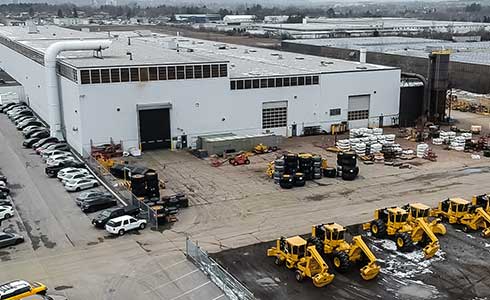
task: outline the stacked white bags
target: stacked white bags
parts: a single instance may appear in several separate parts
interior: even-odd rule
[[[429,147],[427,144],[423,143],[419,144],[418,143],[416,150],[416,156],[419,158],[423,158],[427,151]]]

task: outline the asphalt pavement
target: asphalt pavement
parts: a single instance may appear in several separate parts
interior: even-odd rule
[[[129,233],[122,237],[115,237],[102,230],[94,229],[90,222],[94,214],[85,215],[75,203],[76,193],[67,193],[57,179],[48,178],[44,173],[44,163],[32,150],[22,148],[22,135],[4,114],[0,114],[0,170],[8,177],[16,212],[14,217],[2,222],[1,230],[17,232],[23,235],[26,240],[23,244],[8,248],[0,249],[0,282],[16,279],[36,280],[47,284],[51,292],[64,295],[73,300],[99,299],[103,300],[110,299],[126,300],[141,299],[198,299],[203,300],[226,299],[222,292],[184,256],[181,243],[177,244],[166,239],[162,233],[148,229],[140,232]]]

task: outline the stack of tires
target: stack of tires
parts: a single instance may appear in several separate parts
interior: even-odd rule
[[[147,195],[150,199],[155,198],[160,198],[159,185],[158,174],[154,172],[149,172],[145,175],[146,179],[146,185]]]
[[[354,180],[358,176],[359,172],[359,168],[357,165],[357,153],[350,151],[348,152],[340,152],[337,156],[337,176],[341,176],[343,180]]]
[[[306,180],[312,180],[313,178],[313,157],[311,154],[307,153],[300,153],[298,156],[298,163],[299,171],[303,173]]]
[[[280,180],[279,185],[280,183],[281,188],[288,189],[289,189],[293,188],[294,184],[294,175],[284,174]]]
[[[276,159],[274,162],[274,172],[273,177],[274,181],[276,184],[280,182],[281,179],[284,174],[285,166],[285,160],[283,159]]]
[[[284,156],[284,174],[293,174],[297,172],[299,167],[299,159],[297,154],[289,153]]]
[[[293,184],[294,186],[299,187],[305,186],[306,180],[304,174],[305,173],[297,172],[296,172],[293,177]]]
[[[321,179],[322,177],[322,171],[321,167],[322,163],[322,157],[318,155],[314,155],[312,158],[313,168],[313,179]]]
[[[144,175],[136,174],[131,176],[131,192],[137,197],[144,197],[147,195],[146,188],[146,179]]]

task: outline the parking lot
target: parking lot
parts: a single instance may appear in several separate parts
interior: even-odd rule
[[[44,163],[32,150],[22,148],[22,136],[4,114],[0,114],[0,163],[1,171],[8,176],[12,196],[16,211],[15,216],[2,222],[2,230],[17,232],[23,235],[26,241],[21,244],[0,250],[1,269],[0,274],[0,282],[16,279],[36,280],[47,284],[51,292],[65,295],[70,299],[207,299],[220,299],[225,298],[220,290],[215,286],[185,258],[182,249],[184,245],[185,235],[171,241],[159,232],[148,229],[138,232],[129,233],[122,237],[113,237],[103,230],[94,229],[90,222],[96,213],[85,215],[75,203],[76,193],[67,193],[57,179],[50,179],[44,173]]]

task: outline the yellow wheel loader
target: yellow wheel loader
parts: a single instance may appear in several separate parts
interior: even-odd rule
[[[459,224],[463,226],[462,228],[465,233],[471,230],[475,231],[482,229],[481,235],[484,237],[490,237],[490,216],[483,207],[471,205],[471,202],[461,198],[451,198],[439,202],[438,208],[432,210],[432,215],[439,217],[451,224]]]
[[[474,195],[472,198],[472,205],[474,206],[483,208],[487,213],[490,213],[490,198],[487,194],[484,194],[480,195]]]
[[[380,267],[376,263],[376,258],[372,252],[363,240],[361,236],[354,236],[352,239],[352,243],[348,243],[345,239],[345,235],[346,229],[341,225],[334,223],[328,223],[315,226],[312,227],[312,236],[309,242],[314,245],[320,253],[328,255],[332,260],[334,268],[340,272],[344,272],[348,271],[353,263],[366,263],[360,270],[361,277],[365,280],[370,280],[376,277],[380,271]]]
[[[424,219],[425,218],[415,218],[412,222],[408,222],[408,213],[405,209],[398,207],[389,207],[375,210],[373,221],[363,225],[363,230],[370,230],[375,237],[380,238],[384,238],[388,237],[394,240],[398,250],[404,252],[412,250],[414,243],[423,247],[423,251],[426,258],[430,258],[436,254],[440,247],[438,239]]]
[[[419,203],[411,203],[401,207],[408,212],[407,222],[411,223],[411,225],[415,225],[415,220],[419,218],[423,218],[424,220],[430,228],[433,233],[437,235],[445,235],[447,231],[445,226],[440,222],[442,222],[440,218],[433,218],[430,221],[431,212],[431,208],[425,204]]]
[[[282,265],[284,262],[288,269],[295,269],[295,279],[300,282],[306,277],[311,278],[315,287],[322,287],[332,282],[334,278],[334,275],[328,272],[328,266],[323,259],[314,246],[308,246],[306,240],[298,236],[287,238],[282,237],[276,241],[276,246],[272,247],[267,250],[267,256],[271,257],[275,257],[275,265]]]

